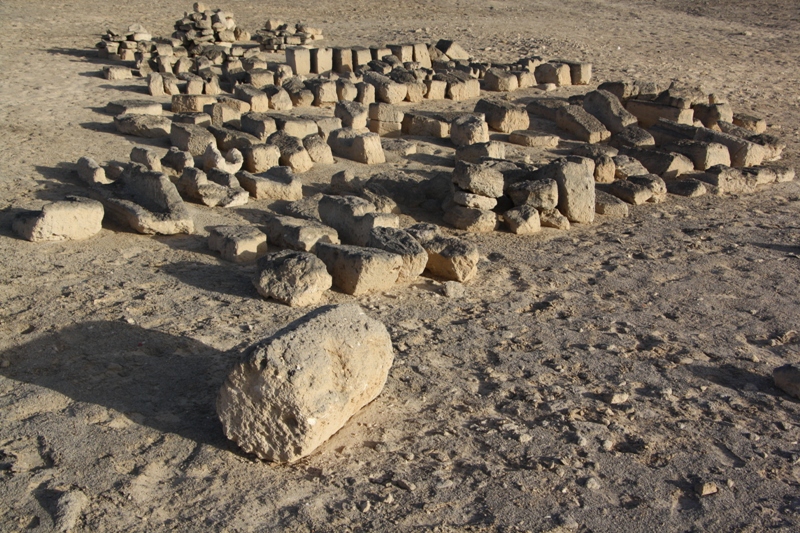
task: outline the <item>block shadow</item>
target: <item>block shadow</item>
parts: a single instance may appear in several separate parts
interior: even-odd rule
[[[261,300],[251,281],[255,270],[255,265],[241,265],[219,261],[218,265],[194,261],[181,261],[163,265],[160,270],[184,283],[210,292],[221,293],[246,299]],[[172,246],[179,248],[181,244],[175,244],[171,241],[166,241]]]
[[[215,412],[215,397],[230,368],[239,357],[238,352],[223,352],[189,338],[175,336],[115,321],[95,321],[73,325],[56,332],[42,335],[27,343],[4,351],[0,356],[12,364],[0,371],[7,378],[60,392],[75,401],[94,404],[126,414],[137,422],[161,432],[176,434],[196,442],[211,445],[221,449],[236,449],[225,438]]]

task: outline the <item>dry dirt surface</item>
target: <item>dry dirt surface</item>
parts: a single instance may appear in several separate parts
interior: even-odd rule
[[[322,303],[357,302],[389,328],[397,354],[384,391],[313,455],[288,467],[249,458],[226,440],[214,411],[215,393],[243,349],[307,312],[260,299],[250,281],[254,268],[222,262],[205,247],[206,226],[222,223],[257,223],[268,204],[262,201],[227,210],[191,205],[197,235],[149,238],[109,225],[89,241],[34,244],[14,237],[9,227],[13,213],[83,190],[72,175],[75,161],[86,154],[100,161],[125,160],[137,139],[118,135],[103,108],[112,99],[146,96],[142,79],[110,83],[98,75],[103,63],[90,53],[103,31],[142,22],[154,35],[167,35],[190,2],[72,0],[68,2],[0,1],[0,181],[0,530],[5,531],[521,531],[800,531],[800,403],[775,388],[770,374],[777,365],[800,362],[799,248],[800,183],[770,185],[751,195],[681,199],[632,208],[631,217],[521,237],[502,232],[481,235],[454,233],[479,245],[482,256],[478,275],[457,299],[444,296],[441,281],[427,277],[385,293],[356,298],[331,291]],[[737,111],[761,115],[787,143],[785,162],[797,165],[800,151],[800,12],[796,0],[745,1],[631,0],[388,2],[325,0],[309,2],[229,0],[216,6],[233,12],[239,24],[254,32],[270,17],[321,27],[327,43],[347,45],[455,39],[480,60],[503,61],[533,54],[594,62],[596,79],[685,80],[727,97]],[[426,153],[374,168],[338,162],[302,176],[310,193],[344,167],[363,175],[396,166],[420,175],[445,169],[452,147],[431,145]],[[424,212],[403,215],[403,224],[426,219]]]

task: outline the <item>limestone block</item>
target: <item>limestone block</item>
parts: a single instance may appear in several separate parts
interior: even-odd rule
[[[593,222],[595,211],[595,198],[594,163],[591,159],[574,156],[557,160],[541,168],[537,173],[537,179],[550,178],[555,180],[558,185],[558,210],[572,222],[587,223]]]
[[[528,129],[530,123],[527,111],[524,107],[507,102],[493,102],[482,98],[475,106],[474,112],[484,114],[489,127],[497,131],[508,133],[517,130],[523,130]]]
[[[468,114],[457,118],[450,123],[450,137],[452,142],[457,146],[465,146],[477,143],[489,143],[489,129],[487,124],[483,115]]]
[[[163,108],[161,103],[148,100],[118,100],[110,102],[106,105],[106,111],[112,115],[133,114],[162,115]]]
[[[277,85],[265,85],[262,89],[267,96],[269,101],[269,109],[280,111],[289,110],[293,109],[293,103],[288,91]]]
[[[340,74],[354,71],[353,70],[353,56],[351,48],[337,47],[333,47],[332,51],[333,55],[333,70]]]
[[[355,84],[351,81],[346,79],[341,78],[336,81],[337,95],[340,102],[343,101],[355,101],[358,95],[358,90]]]
[[[644,128],[649,128],[663,118],[680,124],[693,125],[694,113],[692,109],[683,109],[657,102],[631,99],[627,101],[626,108],[632,114],[637,117],[640,126]]]
[[[162,168],[167,167],[181,173],[185,168],[194,167],[194,158],[191,153],[179,150],[179,148],[172,146],[161,160]]]
[[[523,205],[505,212],[503,216],[506,225],[511,233],[522,235],[538,233],[541,229],[541,225],[539,211],[533,206]]]
[[[247,192],[241,188],[233,176],[233,188],[230,183],[231,176],[215,169],[211,170],[209,174],[218,174],[215,178],[225,178],[212,181],[207,174],[197,168],[186,166],[175,184],[181,195],[185,198],[210,207],[233,207],[246,204],[249,196]]]
[[[767,127],[766,121],[762,118],[746,114],[738,113],[734,113],[730,122],[753,133],[758,134],[764,133],[766,131]]]
[[[592,63],[582,62],[570,62],[568,61],[563,63],[569,66],[570,72],[571,85],[587,85],[591,82],[593,66]]]
[[[666,185],[664,181],[660,176],[653,174],[645,174],[638,176],[632,176],[628,178],[628,181],[648,188],[652,194],[648,202],[657,203],[663,202],[666,199],[667,191]]]
[[[528,205],[540,210],[551,210],[556,208],[558,204],[558,183],[553,179],[545,178],[531,181],[524,181],[516,183],[507,188],[507,193],[516,206]]]
[[[279,161],[282,166],[291,168],[293,172],[300,173],[305,172],[313,167],[313,162],[301,139],[287,134],[283,131],[279,131],[274,133],[268,138],[267,143],[278,147],[281,155]]]
[[[80,179],[85,183],[90,185],[99,184],[108,184],[114,182],[108,178],[105,171],[94,159],[84,156],[79,159],[77,163],[77,172]]]
[[[451,126],[449,121],[434,113],[409,112],[404,115],[402,126],[404,133],[414,136],[441,138],[446,138],[450,136],[450,130]]]
[[[249,104],[251,112],[265,112],[269,110],[270,106],[269,98],[266,93],[254,86],[246,84],[241,84],[234,87],[234,96],[239,99]]]
[[[540,148],[545,149],[557,147],[560,139],[557,135],[546,134],[535,130],[518,130],[510,133],[509,142],[513,144],[517,144],[522,146]]]
[[[281,462],[294,462],[309,454],[344,426],[348,419],[379,395],[386,381],[393,359],[391,338],[381,323],[366,316],[356,304],[323,307],[292,323],[271,337],[251,348],[242,362],[236,365],[227,378],[217,398],[217,411],[227,437],[235,442],[246,452],[266,460]]]
[[[264,144],[255,144],[243,149],[244,165],[245,170],[251,173],[258,173],[263,172],[280,164],[280,151],[277,146]]]
[[[145,147],[135,146],[131,151],[130,156],[130,160],[145,166],[149,170],[160,172],[162,169],[160,160],[156,152]]]
[[[447,279],[462,282],[472,279],[477,274],[477,267],[480,257],[478,249],[475,245],[461,239],[436,234],[420,241],[428,256],[426,268],[431,274]]]
[[[292,69],[295,75],[306,75],[311,73],[311,51],[305,47],[287,47],[285,50],[286,58],[286,62]]]
[[[535,73],[536,79],[539,84],[544,84],[551,83],[557,86],[568,86],[572,84],[572,76],[568,65],[561,63],[544,63],[539,65],[535,69]]]
[[[425,80],[426,90],[425,98],[429,100],[442,100],[446,98],[447,90],[448,85],[446,81],[432,79],[434,80]]]
[[[444,215],[443,220],[454,227],[466,231],[478,233],[489,232],[494,231],[497,226],[497,215],[492,211],[466,207],[456,204],[452,204],[447,210]]]
[[[133,74],[131,69],[127,67],[117,66],[103,66],[104,79],[115,81],[119,80],[133,79]]]
[[[331,227],[312,220],[287,216],[271,215],[266,220],[264,228],[270,243],[281,247],[304,251],[314,252],[318,242],[340,244],[337,231]]]
[[[397,282],[404,283],[412,281],[424,272],[428,257],[426,251],[410,234],[401,229],[388,227],[375,227],[370,232],[370,236],[366,243],[366,247],[375,248],[398,255],[403,259]]]
[[[267,69],[259,68],[248,70],[248,84],[260,89],[267,85],[275,85],[275,73]]]
[[[267,199],[292,201],[302,199],[302,182],[297,178],[289,167],[281,166],[276,166],[260,174],[252,174],[246,171],[240,171],[236,176],[241,186],[249,192],[251,196],[257,199]]]
[[[34,242],[88,239],[100,231],[104,213],[103,205],[97,201],[75,196],[67,196],[66,200],[45,204],[39,211],[24,211],[17,214],[13,219],[12,228],[16,234],[22,238]]]
[[[469,60],[470,56],[459,44],[454,41],[442,39],[436,43],[435,47],[452,60]]]
[[[643,184],[637,183],[633,181],[625,180],[617,180],[608,185],[607,192],[616,197],[630,204],[637,205],[643,204],[651,199],[653,195],[652,189]]]
[[[647,174],[648,172],[641,162],[634,158],[627,155],[621,155],[614,156],[613,159],[615,166],[615,179],[624,180],[630,176]]]
[[[312,48],[310,51],[311,72],[317,74],[322,74],[333,70],[333,51],[329,48]]]
[[[734,194],[749,193],[754,191],[757,185],[756,176],[742,172],[739,168],[733,168],[723,165],[717,165],[706,170],[705,172],[693,175],[696,178],[714,186],[719,194],[729,193]]]
[[[457,186],[466,191],[476,194],[493,198],[498,198],[503,195],[504,181],[503,174],[489,166],[473,164],[458,160],[452,175],[452,180]]]
[[[350,129],[341,129],[332,131],[327,141],[336,156],[367,164],[380,164],[385,162],[385,155],[380,140],[380,136],[372,132],[367,133],[363,133]]]
[[[126,114],[114,116],[114,123],[118,131],[123,134],[147,138],[154,138],[169,137],[172,122],[168,117],[149,115]]]
[[[260,256],[267,252],[267,236],[257,228],[252,226],[241,226],[229,225],[227,226],[216,226],[209,229],[208,245],[211,250],[219,252],[222,258],[228,261],[238,263],[252,263]]]
[[[519,87],[519,79],[514,73],[494,68],[490,68],[484,77],[485,89],[489,91],[507,92],[517,90]]]
[[[684,139],[669,143],[664,146],[665,150],[681,154],[689,158],[697,170],[704,170],[717,165],[731,166],[731,162],[730,153],[727,147],[719,143],[688,140]]]
[[[331,148],[319,134],[313,134],[302,139],[303,145],[312,161],[316,164],[334,164],[335,160],[334,160]]]
[[[301,251],[285,250],[269,254],[263,257],[258,261],[256,274],[253,279],[253,283],[260,295],[268,299],[273,299],[292,307],[300,307],[318,304],[326,290],[330,289],[332,285],[332,279],[324,263],[313,254]]]
[[[611,135],[604,125],[592,115],[579,106],[573,105],[569,105],[564,107],[559,108],[556,113],[556,122],[558,127],[570,133],[579,140],[590,143],[597,143],[608,139]]]
[[[629,212],[628,204],[616,197],[602,190],[595,190],[596,200],[595,209],[596,213],[613,218],[624,218],[628,216]]]
[[[617,133],[613,134],[609,142],[610,145],[619,149],[628,148],[651,148],[655,146],[655,139],[648,131],[640,127],[636,123],[626,127]]]
[[[570,221],[557,209],[546,211],[540,211],[540,222],[542,227],[552,228],[562,230],[566,230],[570,229]]]
[[[248,147],[261,142],[259,138],[242,131],[223,126],[219,127],[209,125],[208,130],[215,138],[218,148],[223,151],[227,151],[235,148],[242,151]]]
[[[484,210],[488,211],[494,209],[497,205],[497,200],[498,199],[475,194],[455,188],[451,198],[452,202],[458,205],[465,207]]]
[[[619,99],[613,94],[609,92],[600,90],[596,90],[588,93],[584,96],[582,105],[585,110],[596,118],[613,134],[618,133],[627,127],[631,125],[637,124],[637,118],[623,107]]]
[[[729,151],[731,159],[731,166],[736,167],[747,167],[760,165],[766,157],[766,151],[764,147],[760,145],[730,134],[716,131],[705,128],[698,128],[695,135],[695,140],[699,141],[710,142],[721,144],[727,147]]]
[[[487,143],[477,143],[470,145],[457,148],[455,156],[456,162],[462,161],[468,163],[478,164],[485,159],[505,159],[505,144],[497,141],[491,141]]]
[[[412,45],[413,51],[412,57],[414,62],[419,63],[421,68],[430,69],[432,65],[431,60],[430,54],[428,50],[428,46],[424,43],[415,43]]]
[[[694,171],[694,165],[689,158],[681,154],[652,149],[634,148],[626,148],[620,153],[636,159],[642,163],[649,173],[655,174],[665,179],[674,179],[682,174]]]
[[[312,105],[319,107],[324,106],[331,106],[338,102],[338,97],[336,83],[331,80],[320,78],[306,80],[306,86],[314,95],[314,100]]]
[[[324,243],[317,243],[317,255],[325,264],[333,279],[333,285],[347,294],[358,295],[391,289],[396,282],[403,264],[402,258],[398,255],[373,248],[366,248],[358,246],[340,245]]]
[[[376,101],[376,93],[375,86],[368,83],[362,82],[356,83],[357,95],[355,101],[356,101],[365,105],[370,105]]]
[[[669,193],[672,194],[687,197],[696,197],[704,195],[707,193],[707,188],[702,182],[696,179],[683,176],[681,179],[675,180],[668,180],[665,182]]]
[[[345,100],[337,103],[334,112],[334,116],[340,119],[344,128],[363,129],[367,128],[368,112],[368,108],[361,103]]]
[[[242,153],[237,149],[231,149],[224,155],[213,145],[210,144],[203,156],[203,167],[205,171],[215,168],[231,174],[234,174],[242,168],[244,161]]]
[[[170,140],[172,145],[183,151],[188,151],[194,156],[199,156],[203,154],[208,146],[216,143],[215,137],[206,128],[189,124],[182,124],[173,122],[170,132]]]

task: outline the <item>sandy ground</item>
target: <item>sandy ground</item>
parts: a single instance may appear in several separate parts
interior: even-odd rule
[[[633,208],[630,217],[520,238],[503,232],[462,236],[478,244],[482,254],[479,274],[460,298],[446,298],[439,280],[425,278],[383,294],[355,298],[332,291],[324,303],[356,301],[388,326],[398,352],[385,391],[312,456],[290,467],[263,463],[243,455],[225,439],[214,412],[215,393],[241,350],[306,312],[260,299],[250,283],[253,268],[221,262],[205,248],[206,226],[222,223],[258,223],[265,201],[227,210],[192,206],[197,235],[147,238],[110,225],[89,241],[35,244],[15,239],[8,226],[13,212],[83,190],[70,172],[83,154],[101,161],[125,160],[136,140],[118,135],[102,109],[109,100],[143,95],[143,81],[109,82],[98,76],[102,63],[88,54],[104,29],[140,22],[157,35],[166,35],[190,2],[72,0],[68,3],[0,1],[0,135],[0,303],[0,531],[50,531],[71,523],[76,531],[766,531],[798,531],[800,521],[800,404],[774,387],[770,372],[782,363],[800,363],[800,308],[798,304],[800,184],[776,184],[751,195],[681,199]],[[269,17],[321,26],[329,44],[361,44],[454,38],[481,60],[508,60],[533,54],[594,62],[596,79],[686,80],[728,97],[736,110],[761,115],[787,142],[787,162],[799,162],[800,11],[795,1],[489,1],[367,3],[344,0],[253,2],[232,0],[218,6],[233,11],[239,23],[254,32]],[[422,177],[446,169],[451,147],[423,143],[422,155],[371,168],[339,162],[304,175],[310,193],[343,167],[364,175],[397,167]],[[612,392],[630,394],[627,402],[611,406],[603,398]],[[697,483],[715,483],[719,492],[700,497]],[[403,224],[435,215],[409,211]]]

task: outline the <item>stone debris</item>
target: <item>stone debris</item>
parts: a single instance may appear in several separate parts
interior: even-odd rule
[[[114,123],[118,131],[123,134],[146,138],[158,138],[169,137],[171,128],[172,122],[168,117],[142,114],[122,114],[114,117]]]
[[[527,111],[524,107],[506,102],[496,102],[484,99],[481,99],[474,108],[474,112],[484,114],[489,127],[497,131],[508,133],[518,130],[527,130],[530,124]]]
[[[357,304],[346,304],[320,308],[288,325],[271,337],[251,347],[227,377],[217,399],[217,411],[226,435],[245,451],[265,460],[280,462],[294,462],[308,455],[345,425],[348,419],[379,395],[386,381],[394,357],[391,339],[384,325],[368,317]]]
[[[629,214],[628,204],[622,200],[602,190],[597,189],[595,192],[595,211],[599,214],[614,218],[626,218]]]
[[[213,169],[207,174],[196,167],[186,167],[175,182],[176,186],[182,197],[209,207],[234,207],[246,204],[250,196],[237,182],[233,188],[227,183],[220,183],[209,178],[213,175]]]
[[[258,229],[252,226],[216,226],[209,229],[208,245],[211,250],[219,252],[223,259],[237,263],[251,263],[267,252],[267,236]]]
[[[269,254],[258,260],[257,270],[253,279],[253,283],[260,295],[268,299],[273,299],[292,307],[300,307],[316,305],[320,302],[325,291],[332,287],[332,279],[323,262],[313,254],[304,251],[284,250],[279,252]]]
[[[21,238],[34,242],[72,240],[81,240],[89,238],[100,232],[104,213],[103,205],[97,201],[86,198],[74,196],[67,196],[65,200],[46,204],[39,210],[23,211],[14,216],[12,223],[12,229]]]
[[[504,213],[503,216],[505,223],[511,233],[522,235],[537,233],[541,230],[541,225],[539,212],[536,208],[529,205],[522,205]]]
[[[135,163],[141,164],[151,171],[161,172],[162,168],[160,159],[157,153],[145,147],[135,146],[131,151],[130,156],[130,160]]]
[[[333,279],[333,285],[345,293],[355,296],[392,289],[397,281],[403,265],[403,258],[396,254],[377,249],[360,246],[329,244],[331,243],[318,243],[316,254],[325,264]]]
[[[343,128],[333,131],[328,138],[327,141],[334,155],[340,157],[369,165],[381,164],[385,162],[385,155],[380,140],[380,136],[372,132],[365,133],[350,129]]]
[[[489,134],[489,128],[484,116],[481,114],[469,114],[458,117],[450,123],[450,140],[457,146],[465,146],[480,143],[487,143],[490,141]]]
[[[303,199],[302,183],[293,172],[291,168],[282,166],[275,166],[262,173],[256,174],[241,170],[236,176],[241,186],[253,197],[257,199],[266,199],[292,201]]]
[[[434,233],[428,228],[418,228],[415,232],[413,228],[409,228],[410,232],[420,243],[428,255],[428,260],[426,264],[426,270],[432,274],[446,279],[464,282],[473,278],[477,272],[477,265],[480,258],[478,248],[473,244],[458,238],[445,236]]]
[[[375,227],[370,232],[370,236],[366,243],[367,247],[378,249],[401,256],[402,264],[397,280],[400,284],[412,281],[422,274],[426,266],[428,258],[426,251],[412,235],[402,229],[387,227]]]
[[[114,181],[107,178],[105,170],[93,159],[88,157],[81,157],[77,163],[77,169],[78,177],[84,182],[89,185],[102,184],[100,185],[112,183]]]

